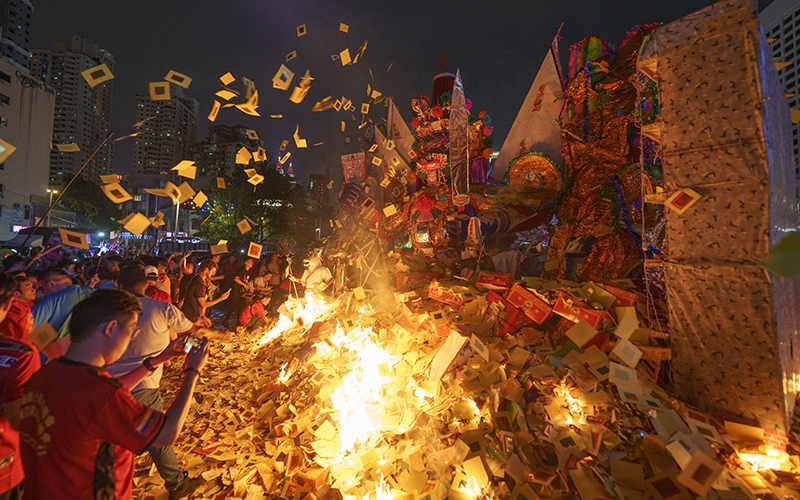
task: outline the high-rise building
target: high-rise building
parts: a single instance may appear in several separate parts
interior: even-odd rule
[[[30,0],[0,0],[0,55],[15,66],[26,71],[30,71],[30,24],[34,9]]]
[[[312,208],[315,210],[323,210],[328,208],[328,192],[327,185],[329,182],[329,177],[327,171],[326,174],[309,174],[309,194],[312,201]]]
[[[50,154],[49,141],[53,128],[53,112],[56,99],[54,90],[38,80],[32,78],[5,60],[0,60],[0,117],[0,138],[17,148],[0,167],[0,219],[0,241],[10,240],[20,228],[33,225],[37,215],[41,216],[51,200],[48,190]],[[51,218],[51,225],[58,225],[58,218]]]
[[[265,145],[263,139],[250,137],[246,127],[239,125],[234,126],[216,125],[209,128],[206,139],[192,146],[191,160],[195,161],[198,171],[198,175],[209,177],[223,176],[243,167],[236,164],[236,157],[239,150],[244,147],[252,154]]]
[[[55,187],[66,185],[85,163],[89,161],[82,173],[82,178],[99,183],[99,175],[112,174],[114,144],[113,140],[104,141],[111,131],[111,117],[113,86],[113,79],[91,87],[82,75],[83,71],[104,63],[114,73],[114,57],[91,41],[76,34],[68,43],[58,42],[49,50],[33,50],[31,60],[31,74],[53,88],[56,94],[52,141],[53,145],[75,143],[80,148],[80,152],[61,152],[55,149],[51,152],[50,167],[50,185]],[[93,152],[99,148],[98,152],[92,157]]]
[[[140,133],[135,137],[132,173],[154,174],[165,173],[181,161],[190,159],[191,148],[197,141],[199,118],[199,104],[197,100],[186,96],[182,88],[170,83],[170,92],[171,98],[166,100],[152,101],[149,95],[136,95],[136,122],[144,122],[140,128]]]
[[[758,16],[765,36],[771,41],[770,46],[777,62],[786,62],[791,64],[778,70],[778,72],[788,98],[790,107],[794,109],[800,108],[800,0],[775,0],[766,7]],[[800,124],[794,124],[793,129],[793,146],[795,162],[796,194],[800,201],[800,149],[799,145],[800,137]]]

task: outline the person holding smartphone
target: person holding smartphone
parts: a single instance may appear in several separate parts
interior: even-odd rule
[[[119,359],[139,332],[138,319],[143,306],[137,297],[123,290],[105,289],[96,292],[75,306],[69,326],[72,343],[63,356],[47,364],[30,378],[21,402],[19,428],[23,467],[28,477],[37,478],[25,484],[25,499],[76,498],[131,498],[135,455],[153,446],[162,447],[172,444],[183,427],[194,389],[208,355],[207,344],[190,352],[186,359],[187,370],[183,383],[171,407],[165,412],[154,410],[134,399],[127,387],[135,387],[156,367],[183,353],[184,338],[176,338],[159,354],[119,379],[114,378],[104,369]]]
[[[117,277],[117,285],[119,289],[129,292],[136,296],[142,307],[137,324],[140,329],[139,333],[130,343],[120,358],[105,368],[111,376],[118,378],[142,365],[152,369],[136,386],[130,387],[131,393],[136,400],[157,411],[163,411],[162,399],[159,387],[162,376],[162,366],[156,366],[151,363],[152,359],[178,337],[194,336],[219,339],[228,337],[229,332],[208,328],[196,327],[176,306],[144,295],[149,284],[143,267],[132,265],[121,269]],[[170,494],[170,499],[182,498],[192,493],[204,482],[200,476],[190,478],[180,467],[173,447],[170,445],[161,447],[151,446],[148,451]]]

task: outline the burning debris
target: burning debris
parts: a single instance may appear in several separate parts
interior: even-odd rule
[[[619,498],[625,500],[713,495],[720,498],[797,497],[800,487],[795,478],[800,461],[787,453],[788,436],[706,415],[672,398],[663,387],[665,363],[671,358],[666,333],[656,330],[664,311],[647,309],[645,299],[625,282],[605,284],[534,280],[514,284],[509,276],[484,272],[475,287],[466,282],[415,281],[393,291],[393,305],[377,312],[360,294],[346,293],[332,302],[315,296],[287,301],[276,324],[251,333],[240,328],[238,341],[217,346],[206,368],[197,404],[175,449],[191,475],[201,474],[209,482],[195,498],[374,499],[468,500],[482,498]],[[147,498],[161,490],[156,472],[141,470],[135,481],[134,498]],[[177,377],[177,366],[167,376]]]

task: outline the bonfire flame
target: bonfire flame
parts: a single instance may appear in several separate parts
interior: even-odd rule
[[[331,397],[334,408],[340,413],[339,428],[339,437],[342,448],[342,459],[345,454],[354,452],[360,446],[370,446],[379,436],[382,431],[387,430],[382,423],[384,394],[384,386],[392,384],[392,378],[381,374],[379,367],[382,363],[391,368],[401,357],[392,355],[375,343],[372,328],[363,329],[360,325],[346,334],[340,324],[331,340],[340,351],[350,352],[356,358],[352,369],[342,379],[341,385],[334,390]]]
[[[280,315],[278,320],[275,324],[260,340],[259,345],[263,345],[272,341],[279,337],[288,330],[296,326],[302,328],[309,328],[314,322],[318,321],[331,311],[332,305],[327,303],[322,297],[307,292],[305,299],[291,297],[283,304],[279,310]]]

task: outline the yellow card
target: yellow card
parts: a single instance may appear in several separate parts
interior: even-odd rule
[[[383,211],[385,216],[389,217],[397,213],[397,209],[396,209],[395,205],[391,204],[384,207]]]
[[[220,102],[215,100],[212,109],[207,118],[211,121],[214,122],[216,119],[219,112],[221,106]]]
[[[342,23],[340,23],[340,25],[339,29],[341,32],[348,33],[349,31],[349,25]]]
[[[238,95],[235,92],[224,89],[219,91],[215,93],[215,95],[226,101],[227,101],[234,97]]]
[[[202,207],[206,202],[208,198],[207,197],[202,191],[199,191],[193,199],[193,203],[198,207]]]
[[[119,181],[119,177],[116,175],[111,174],[113,175],[101,175],[100,177],[101,181],[105,184],[111,184],[115,183]]]
[[[248,165],[252,158],[252,154],[247,148],[243,147],[237,152],[236,159],[236,163],[239,164]]]
[[[61,152],[76,152],[80,151],[80,149],[78,145],[74,143],[69,143],[67,144],[56,144],[56,148]]]
[[[87,82],[92,88],[99,84],[114,78],[114,77],[110,70],[105,63],[98,66],[90,68],[82,72],[82,75]]]
[[[180,195],[178,199],[178,203],[183,203],[188,200],[195,196],[195,192],[191,186],[187,182],[183,182],[178,188]]]
[[[124,225],[125,229],[132,234],[137,235],[142,234],[150,225],[150,220],[145,216],[138,212],[133,214],[129,221]]]
[[[236,108],[248,115],[260,117],[260,114],[256,111],[258,107],[258,91],[255,91],[246,103],[240,104],[235,105]]]
[[[252,228],[248,222],[244,219],[243,219],[237,223],[237,228],[239,229],[241,234],[244,234],[250,231]]]
[[[286,55],[286,62],[288,62],[293,59],[297,57],[297,51],[295,50]]]
[[[304,99],[310,90],[310,86],[302,87],[299,86],[294,88],[291,95],[289,99],[292,102],[296,104],[301,104]]]
[[[149,218],[150,222],[153,227],[160,227],[160,226],[165,224],[164,219],[163,221],[164,215],[160,210],[155,217]]]
[[[297,148],[306,148],[307,146],[307,140],[305,139],[301,139],[299,135],[299,124],[298,124],[295,132],[293,135],[294,140]]]
[[[259,259],[261,255],[263,246],[254,242],[250,242],[248,250],[247,255],[252,258]]]
[[[185,75],[177,72],[173,70],[169,70],[171,71],[166,75],[164,79],[168,82],[173,83],[185,89],[187,89],[190,85],[192,80],[193,79]]]
[[[89,247],[86,234],[70,231],[59,227],[59,232],[63,245],[84,249],[89,249]]]
[[[169,84],[169,82],[150,82],[149,87],[151,101],[156,101],[167,100],[171,99],[171,94]]]
[[[226,86],[231,84],[231,83],[235,81],[235,77],[229,72],[219,78],[222,83],[222,84]]]
[[[255,174],[248,179],[248,183],[250,183],[255,186],[263,182],[264,181],[264,177],[263,176],[259,174]]]
[[[288,140],[283,140],[285,141],[282,141],[281,145],[279,148],[280,151],[284,151],[286,148],[288,144]]]
[[[297,36],[300,37],[305,35],[306,34],[307,34],[306,24],[303,24],[297,27]]]
[[[340,55],[340,60],[343,66],[345,66],[351,63],[351,59],[349,51],[349,49],[344,49],[344,50],[340,52],[339,57]]]
[[[220,189],[226,189],[225,180],[225,179],[221,177],[217,177],[217,188]]]
[[[273,84],[273,88],[277,88],[284,91],[288,89],[294,76],[294,72],[290,71],[283,63],[277,72],[272,79]]]
[[[249,139],[253,140],[257,140],[260,138],[259,137],[256,131],[251,129],[247,129],[246,132]]]
[[[133,199],[133,196],[128,193],[118,182],[114,182],[114,183],[101,186],[101,188],[108,198],[113,202],[118,204]]]
[[[186,178],[195,179],[196,171],[195,162],[188,160],[183,160],[178,164],[170,170],[176,170],[179,176],[188,177]]]
[[[220,243],[222,244],[212,245],[210,247],[212,255],[216,255],[228,253],[227,243]]]

